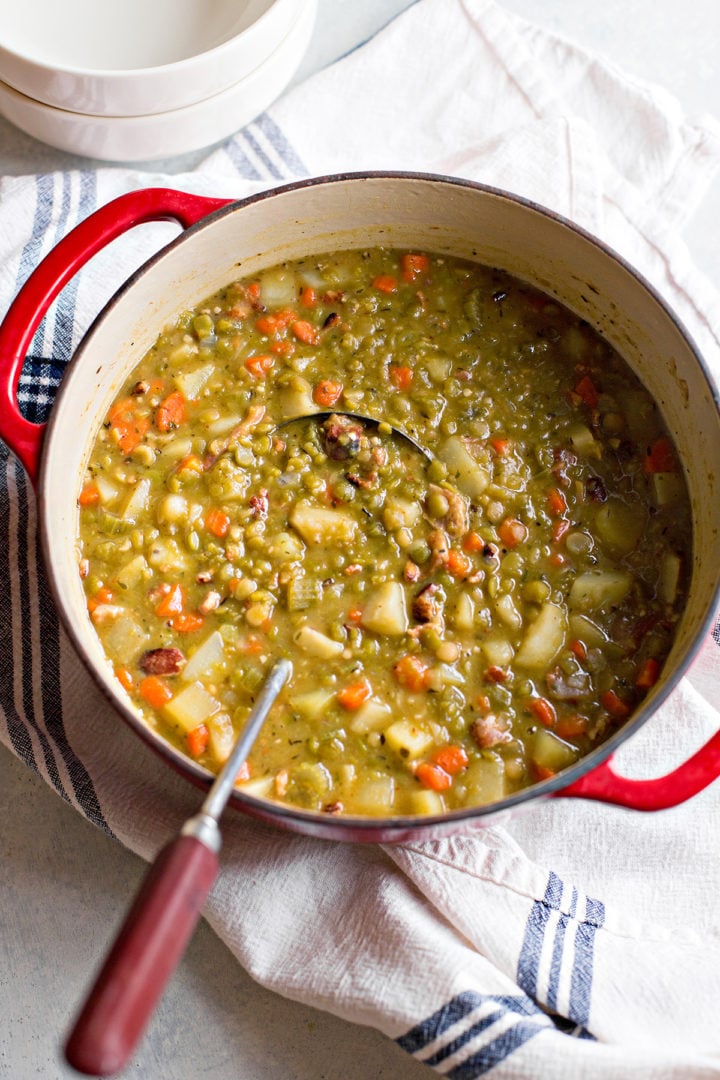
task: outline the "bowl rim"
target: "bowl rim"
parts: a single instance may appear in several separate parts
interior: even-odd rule
[[[502,816],[533,800],[553,797],[604,762],[650,718],[677,687],[698,654],[720,611],[720,580],[702,618],[674,666],[628,720],[610,738],[555,776],[537,782],[493,803],[453,810],[437,815],[375,817],[325,814],[246,794],[234,787],[228,804],[261,821],[284,825],[290,830],[327,839],[378,842],[402,842],[421,833],[429,839],[479,824],[495,815]],[[448,185],[474,190],[481,195],[518,205],[579,236],[630,275],[659,307],[681,335],[700,370],[720,421],[720,387],[715,384],[699,347],[676,313],[646,276],[604,241],[564,216],[534,200],[482,182],[432,172],[396,170],[366,170],[319,175],[268,188],[216,209],[174,238],[136,269],[110,298],[92,322],[73,353],[71,368],[62,380],[57,397],[71,394],[73,366],[81,359],[97,327],[145,273],[200,230],[247,207],[289,192],[350,182],[403,181]],[[52,408],[42,449],[38,485],[38,494],[41,547],[50,585],[62,622],[76,653],[108,701],[137,735],[176,771],[200,788],[208,788],[215,776],[185,756],[143,722],[132,707],[100,676],[63,604],[52,568],[52,543],[42,507],[45,502],[46,466],[59,409]]]
[[[180,59],[162,64],[133,68],[96,68],[59,64],[49,64],[0,40],[0,75],[6,81],[2,68],[2,61],[4,54],[42,74],[63,75],[82,80],[106,81],[114,84],[133,83],[140,79],[156,80],[166,75],[186,74],[187,70],[220,60],[227,53],[232,53],[240,41],[246,42],[248,38],[261,33],[264,24],[274,17],[279,6],[284,5],[290,8],[294,2],[301,6],[308,0],[270,0],[260,15],[242,30],[216,45],[202,51]]]

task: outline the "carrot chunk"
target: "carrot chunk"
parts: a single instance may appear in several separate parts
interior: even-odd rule
[[[362,679],[343,688],[337,694],[338,703],[344,708],[349,711],[354,711],[358,709],[370,698],[372,691],[370,684],[366,679]]]
[[[332,407],[339,399],[343,391],[343,384],[329,379],[325,379],[320,381],[315,387],[313,391],[313,399],[316,404],[322,407]]]
[[[181,633],[191,633],[196,632],[201,629],[204,624],[204,619],[202,615],[192,612],[180,612],[171,618],[171,624],[174,629]]]
[[[409,283],[415,282],[422,274],[426,273],[430,265],[428,255],[420,253],[407,253],[402,256],[401,263],[401,271],[403,279]]]
[[[542,697],[531,699],[529,707],[533,714],[545,727],[550,728],[555,724],[557,717],[556,711],[552,703]]]
[[[86,507],[96,505],[100,499],[100,492],[96,483],[92,481],[84,486],[80,493],[78,501],[81,507]]]
[[[197,758],[201,756],[207,748],[209,740],[209,732],[206,724],[201,724],[187,732],[187,739],[188,751],[192,757]]]
[[[468,756],[463,746],[456,744],[451,744],[440,749],[433,754],[433,761],[438,765],[447,773],[452,776],[456,775],[464,770],[467,766],[469,761]]]
[[[564,494],[558,489],[551,489],[547,495],[548,509],[552,516],[558,517],[567,511],[567,503]]]
[[[297,320],[290,326],[295,337],[303,343],[314,345],[318,343],[319,339],[319,335],[315,326],[310,322],[303,320]]]
[[[245,368],[254,378],[259,379],[265,378],[271,370],[274,364],[274,358],[267,354],[248,357],[245,362]]]
[[[394,676],[400,685],[413,692],[419,692],[427,689],[429,682],[429,669],[427,664],[420,658],[411,654],[406,654],[397,661],[393,668]]]
[[[397,278],[388,274],[383,274],[375,277],[372,283],[374,288],[384,293],[389,294],[396,292],[398,285]]]
[[[661,436],[651,445],[645,458],[645,471],[650,474],[675,471],[677,467],[674,451],[671,443],[668,438]]]
[[[185,600],[183,588],[179,583],[177,583],[164,595],[155,608],[155,614],[162,618],[168,618],[176,615],[182,612]]]
[[[614,719],[624,719],[628,717],[631,711],[630,705],[626,702],[613,690],[609,689],[601,694],[600,700],[603,707]]]
[[[405,366],[390,365],[388,369],[388,376],[392,384],[399,390],[409,390],[412,384],[414,374],[412,368]]]
[[[182,394],[177,390],[170,394],[158,405],[155,415],[155,424],[160,432],[166,433],[180,427],[187,417],[186,403]]]
[[[211,507],[205,514],[204,524],[208,531],[218,538],[225,537],[229,529],[231,522],[231,518],[226,512],[219,508]]]
[[[173,691],[165,680],[159,676],[153,675],[148,675],[138,684],[138,691],[151,707],[159,710],[173,698]]]
[[[528,529],[522,522],[512,517],[508,517],[503,520],[498,527],[498,534],[504,547],[511,550],[515,548],[527,538],[528,534]]]
[[[586,375],[578,382],[573,391],[592,409],[597,407],[599,399],[598,392],[590,376]]]
[[[415,776],[423,786],[437,792],[441,792],[447,790],[452,784],[452,778],[440,765],[430,762],[422,762],[416,767]]]
[[[645,660],[641,666],[635,681],[636,687],[640,689],[649,689],[654,686],[658,679],[660,671],[659,661],[652,657]]]

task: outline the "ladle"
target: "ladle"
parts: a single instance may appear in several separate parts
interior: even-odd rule
[[[275,429],[280,429],[293,424],[312,421],[321,421],[334,416],[355,420],[365,425],[370,425],[379,429],[382,434],[391,434],[406,442],[429,462],[433,461],[433,456],[429,450],[408,433],[385,420],[379,419],[355,412],[332,409],[302,414],[290,417],[280,422]]]
[[[121,1070],[131,1055],[166,984],[181,957],[198,920],[205,899],[217,875],[221,841],[218,820],[230,796],[238,774],[278,693],[288,679],[293,666],[287,658],[275,662],[223,769],[213,783],[197,815],[187,820],[178,836],[162,849],[149,871],[76,1020],[65,1047],[66,1060],[79,1072],[95,1076],[110,1076]]]

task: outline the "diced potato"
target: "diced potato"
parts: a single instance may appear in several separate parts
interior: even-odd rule
[[[368,778],[356,786],[354,793],[354,801],[357,813],[373,816],[381,816],[387,814],[392,809],[395,796],[394,779],[388,775],[383,777]]]
[[[303,544],[299,537],[288,532],[283,532],[279,533],[272,538],[268,547],[268,552],[270,557],[281,562],[289,562],[301,560],[305,549]]]
[[[413,792],[411,799],[411,806],[413,814],[432,816],[440,815],[444,813],[445,807],[444,801],[440,793],[427,789]]]
[[[538,726],[534,734],[528,737],[531,755],[535,763],[543,768],[557,772],[575,762],[579,756],[578,751],[546,728]]]
[[[422,514],[422,509],[420,503],[416,501],[411,501],[391,496],[386,502],[383,513],[383,523],[388,530],[393,531],[403,528],[410,528],[418,522]]]
[[[572,426],[569,432],[571,443],[575,452],[581,457],[594,458],[598,459],[602,457],[602,445],[596,441],[591,431],[585,424],[577,423]]]
[[[357,530],[357,523],[354,518],[342,511],[316,506],[309,503],[299,502],[294,505],[289,516],[289,521],[307,544],[330,546],[335,544],[350,543],[355,537]]]
[[[186,567],[186,559],[175,540],[169,537],[159,537],[153,541],[147,557],[149,563],[153,568],[160,569],[164,572],[183,571]]]
[[[335,641],[319,631],[307,625],[303,625],[295,634],[293,640],[304,651],[320,659],[329,659],[340,656],[344,649],[344,645],[340,642]]]
[[[150,571],[147,561],[142,554],[138,554],[122,567],[117,576],[117,581],[120,586],[125,589],[130,589],[137,585]]]
[[[632,583],[631,575],[622,571],[606,570],[604,571],[588,571],[577,576],[572,585],[569,596],[569,605],[572,610],[584,612],[591,612],[611,607],[621,602],[630,590]]]
[[[472,455],[466,445],[465,441],[459,436],[450,436],[441,447],[438,453],[438,457],[448,468],[450,476],[454,479],[459,490],[470,498],[477,498],[484,492],[490,481],[489,472]]]
[[[229,434],[242,423],[244,417],[236,415],[231,415],[227,416],[223,415],[207,424],[206,433],[208,440],[212,440]]]
[[[292,271],[282,266],[265,272],[260,276],[260,289],[261,301],[265,307],[273,308],[294,305],[297,301],[299,291],[297,275]]]
[[[437,383],[442,383],[448,378],[452,369],[452,358],[441,355],[437,355],[428,358],[425,365],[428,374],[431,380]]]
[[[507,593],[497,594],[494,603],[494,607],[497,615],[501,623],[513,630],[519,630],[522,626],[523,620],[521,615],[515,606],[512,596]]]
[[[443,663],[437,663],[428,671],[428,689],[438,692],[448,686],[460,686],[465,684],[465,679],[461,672],[451,664]]]
[[[505,797],[506,791],[506,781],[504,760],[498,754],[490,753],[470,763],[462,779],[467,791],[467,805],[485,805],[499,800]]]
[[[237,790],[252,797],[265,798],[272,798],[274,787],[274,777],[261,777],[236,784]]]
[[[598,511],[595,522],[597,536],[603,547],[612,554],[619,556],[627,555],[636,547],[646,526],[646,516],[644,510],[630,506],[618,499],[609,499]]]
[[[120,493],[117,487],[112,484],[103,476],[95,476],[94,480],[98,490],[100,502],[103,506],[111,505],[118,498]]]
[[[370,594],[364,607],[361,619],[362,625],[367,629],[378,634],[387,635],[400,635],[406,632],[408,627],[408,618],[406,604],[405,591],[401,582],[388,581],[379,586]]]
[[[434,735],[422,729],[412,722],[405,720],[397,720],[384,730],[385,744],[405,760],[415,760],[423,755],[434,742]]]
[[[354,715],[348,726],[354,733],[364,734],[385,728],[392,717],[391,710],[389,705],[377,699],[369,698]]]
[[[184,688],[169,702],[164,707],[165,714],[180,727],[186,733],[205,722],[221,709],[220,702],[204,688],[200,682],[195,682]]]
[[[684,495],[684,486],[680,474],[676,472],[659,472],[652,475],[653,494],[655,505],[660,508],[675,503],[680,503]]]
[[[168,465],[188,456],[192,450],[192,439],[188,437],[176,437],[164,445],[159,453],[159,463]]]
[[[215,365],[211,363],[191,371],[184,371],[174,376],[174,381],[177,388],[186,400],[195,401],[200,395],[203,388],[215,370]]]
[[[135,520],[138,514],[146,509],[150,495],[151,483],[150,479],[144,478],[136,483],[131,491],[122,508],[121,513],[122,517],[127,520]]]
[[[224,641],[219,631],[213,631],[196,649],[181,672],[180,677],[187,682],[193,682],[217,676],[217,669],[222,665],[225,658]]]
[[[491,631],[480,643],[480,649],[489,666],[506,667],[512,662],[514,655],[514,648],[504,633],[497,631]]]
[[[306,379],[296,375],[287,385],[279,389],[276,413],[278,420],[286,420],[296,417],[303,416],[317,412],[318,408],[312,397],[312,388]]]
[[[323,688],[318,688],[310,691],[292,696],[289,700],[290,707],[304,718],[314,720],[320,717],[335,698],[335,691]]]
[[[563,608],[548,602],[542,607],[536,620],[528,626],[515,658],[517,666],[529,668],[543,668],[549,665],[564,645],[567,634],[567,615]]]
[[[672,552],[666,552],[661,561],[658,589],[661,599],[668,604],[672,604],[676,600],[681,568],[681,561],[679,556]]]
[[[209,736],[209,750],[217,765],[223,765],[229,757],[235,743],[236,737],[230,716],[226,713],[219,713],[208,719],[207,724]]]
[[[569,621],[570,633],[573,639],[580,639],[588,648],[601,648],[607,643],[608,639],[607,635],[603,629],[585,615],[579,614],[571,614]]]
[[[169,523],[174,524],[186,520],[188,513],[188,503],[184,496],[177,493],[169,493],[163,497],[156,507],[156,516],[159,524]]]
[[[456,629],[462,631],[469,631],[473,630],[475,613],[474,602],[471,596],[466,592],[460,592],[452,618],[453,623]]]
[[[148,639],[148,635],[131,614],[120,615],[120,616],[111,623],[108,630],[102,635],[104,644],[107,651],[116,661],[123,665],[131,664],[146,646]]]

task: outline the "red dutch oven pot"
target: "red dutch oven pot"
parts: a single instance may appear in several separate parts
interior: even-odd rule
[[[439,835],[492,821],[497,814],[540,797],[580,797],[647,811],[677,806],[720,776],[720,731],[681,765],[661,778],[638,780],[621,776],[613,769],[613,751],[647,721],[684,675],[712,625],[720,586],[720,411],[715,386],[692,340],[649,284],[615,253],[571,223],[534,204],[504,192],[452,178],[420,174],[370,173],[326,177],[297,183],[237,202],[196,196],[167,189],[146,189],[123,195],[92,214],[61,241],[24,284],[0,328],[0,435],[26,468],[37,492],[43,556],[58,612],[80,656],[119,714],[164,760],[200,786],[208,786],[209,775],[147,728],[113,675],[87,614],[76,558],[77,504],[86,458],[114,395],[163,327],[180,311],[194,306],[228,282],[284,260],[350,247],[382,245],[447,253],[500,267],[554,296],[597,328],[622,354],[657,401],[678,448],[690,492],[693,516],[692,572],[687,606],[661,680],[626,725],[604,744],[563,773],[493,804],[426,818],[365,818],[322,815],[235,793],[231,803],[251,815],[290,830],[331,839],[392,842]],[[133,226],[162,219],[178,222],[184,232],[137,271],[99,314],[71,361],[47,425],[30,424],[21,414],[17,402],[17,382],[34,334],[53,299],[91,257]]]

